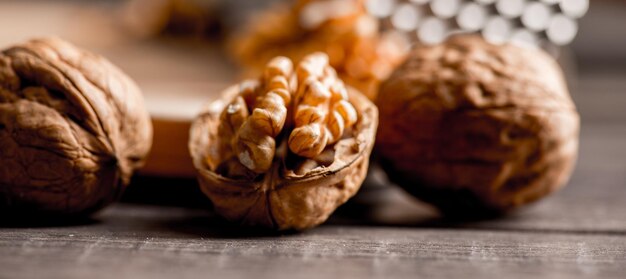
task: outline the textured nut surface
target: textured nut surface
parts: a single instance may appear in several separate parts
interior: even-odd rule
[[[353,107],[348,101],[347,90],[330,65],[327,56],[321,53],[317,53],[306,57],[301,62],[297,70],[297,78],[301,83],[296,92],[297,102],[294,107],[295,115],[294,120],[295,126],[290,135],[288,143],[291,151],[298,155],[309,158],[314,158],[323,152],[327,145],[337,142],[343,136],[345,128],[349,128],[356,122],[357,114]]]
[[[332,90],[322,82],[328,73],[314,67],[312,72],[305,73],[301,64],[289,80],[297,84],[298,75],[316,86],[289,86],[290,105],[285,105],[289,110],[282,129],[269,131],[255,124],[250,132],[257,137],[262,137],[274,143],[271,157],[257,159],[249,164],[232,148],[242,140],[234,135],[246,129],[246,122],[255,122],[251,115],[245,119],[246,96],[251,82],[245,82],[227,89],[221,98],[208,105],[194,122],[191,131],[190,150],[203,192],[211,199],[217,212],[229,220],[248,225],[257,225],[281,230],[290,229],[300,230],[312,227],[324,222],[335,209],[356,193],[365,177],[377,126],[377,109],[368,99],[356,91],[340,86]],[[288,147],[291,138],[296,137],[295,141],[311,141],[296,132],[298,117],[291,112],[293,107],[311,106],[310,90],[322,90],[326,96],[323,101],[315,104],[326,104],[310,113],[320,116],[315,120],[321,131],[330,130],[331,117],[322,113],[334,107],[338,118],[346,114],[342,135],[330,140],[323,140],[324,146],[302,156],[295,153]],[[256,86],[257,104],[267,92],[273,92],[266,76]],[[271,162],[268,169],[259,171],[256,160],[267,162]],[[340,97],[331,97],[333,90],[340,92]],[[277,103],[286,104],[283,98],[276,98]],[[275,114],[271,113],[263,122],[274,118]],[[307,146],[302,142],[298,142],[296,146]],[[340,81],[336,79],[328,84],[335,84]],[[312,121],[304,121],[306,127]],[[258,148],[263,145],[254,145],[250,147]]]
[[[0,57],[0,208],[73,214],[86,213],[99,209],[117,198],[129,180],[134,169],[141,165],[151,146],[152,131],[149,116],[143,105],[143,99],[137,86],[122,72],[102,57],[83,51],[59,39],[41,39],[27,42],[2,51]]]
[[[579,117],[567,90],[560,68],[552,58],[540,51],[506,45],[498,46],[492,45],[477,37],[453,37],[443,45],[415,49],[404,64],[382,86],[377,103],[380,109],[381,125],[377,139],[379,152],[389,173],[389,177],[419,198],[435,204],[448,213],[467,213],[466,209],[506,210],[534,201],[563,186],[571,174],[577,154],[579,126]]]

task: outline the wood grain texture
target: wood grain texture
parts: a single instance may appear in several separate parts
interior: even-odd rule
[[[3,278],[116,278],[163,278],[177,276],[184,278],[211,276],[217,277],[298,278],[324,278],[328,276],[354,278],[396,277],[413,278],[417,276],[438,277],[487,277],[524,278],[531,276],[570,278],[582,276],[613,277],[618,278],[626,272],[626,243],[623,236],[618,235],[500,231],[465,229],[406,228],[328,225],[300,234],[273,236],[263,235],[259,232],[243,231],[225,224],[202,211],[132,206],[118,206],[104,213],[96,224],[59,228],[3,229],[0,235],[0,267]]]

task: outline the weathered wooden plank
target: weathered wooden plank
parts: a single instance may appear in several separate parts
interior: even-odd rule
[[[606,278],[622,278],[626,271],[626,237],[618,235],[572,234],[528,232],[488,231],[468,229],[399,228],[327,225],[304,233],[270,237],[240,230],[216,220],[204,211],[156,207],[119,205],[102,214],[100,223],[71,227],[54,228],[0,229],[0,277],[15,278],[110,278],[115,277],[154,278],[179,276],[185,278],[211,276],[274,278],[323,278],[327,276],[353,278],[395,277],[412,278],[419,276],[436,277],[484,277],[525,278],[532,276],[567,278],[590,276]]]

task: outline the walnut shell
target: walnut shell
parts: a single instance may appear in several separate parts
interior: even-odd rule
[[[212,201],[217,212],[230,221],[282,230],[292,229],[299,230],[310,228],[323,223],[336,208],[345,202],[357,192],[366,175],[371,151],[373,147],[378,121],[378,110],[366,97],[349,88],[349,99],[359,114],[359,118],[350,135],[339,140],[334,146],[334,159],[331,165],[302,174],[296,174],[292,168],[293,164],[282,158],[276,157],[270,171],[253,179],[233,179],[220,175],[204,160],[211,154],[220,153],[217,132],[221,113],[224,109],[238,93],[238,86],[233,86],[225,90],[221,98],[207,105],[192,125],[189,147],[197,171],[201,189]],[[276,149],[285,149],[286,141],[282,141],[283,146]]]
[[[539,50],[521,48],[510,45],[492,45],[477,37],[460,35],[441,45],[415,49],[404,64],[383,84],[377,103],[380,109],[381,125],[378,136],[378,150],[391,179],[422,200],[433,203],[445,212],[455,214],[501,212],[535,201],[562,187],[570,177],[577,155],[579,127],[579,116],[567,90],[563,75],[557,63],[545,53]]]
[[[134,169],[141,165],[151,146],[152,127],[140,90],[128,77],[104,58],[79,49],[59,39],[37,39],[3,50],[0,55],[0,211],[33,212],[44,212],[54,214],[78,214],[92,212],[110,203],[118,197],[128,182]]]

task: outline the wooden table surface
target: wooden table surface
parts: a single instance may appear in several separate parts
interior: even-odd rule
[[[91,219],[65,224],[24,225],[0,223],[0,278],[192,278],[209,277],[222,278],[414,278],[418,277],[457,278],[626,278],[626,128],[626,71],[584,71],[574,78],[573,95],[583,118],[579,161],[572,180],[564,190],[536,204],[504,218],[478,221],[455,221],[442,219],[430,208],[411,198],[386,181],[377,168],[368,180],[368,188],[353,201],[340,209],[325,225],[302,233],[277,235],[230,225],[211,213],[208,203],[189,180],[164,179],[165,191],[186,188],[191,195],[197,194],[193,208],[187,207],[122,203],[110,207]],[[192,61],[192,55],[206,55],[185,49],[184,55],[160,44],[146,43],[131,45],[102,42],[81,42],[105,54],[136,78],[142,87],[155,94],[173,84],[159,84],[154,80],[175,79],[188,88],[210,88],[212,84],[235,78],[227,72]],[[167,71],[146,71],[135,62],[144,55],[155,55],[169,52],[171,61],[154,59],[151,70],[167,64]],[[133,189],[151,189],[154,179],[139,179],[128,193],[135,196],[144,193]],[[17,2],[0,6],[0,24],[10,16]],[[5,44],[11,36],[5,28],[0,35],[0,42]],[[44,6],[42,13],[49,13],[53,6]],[[209,83],[197,83],[199,79]]]

